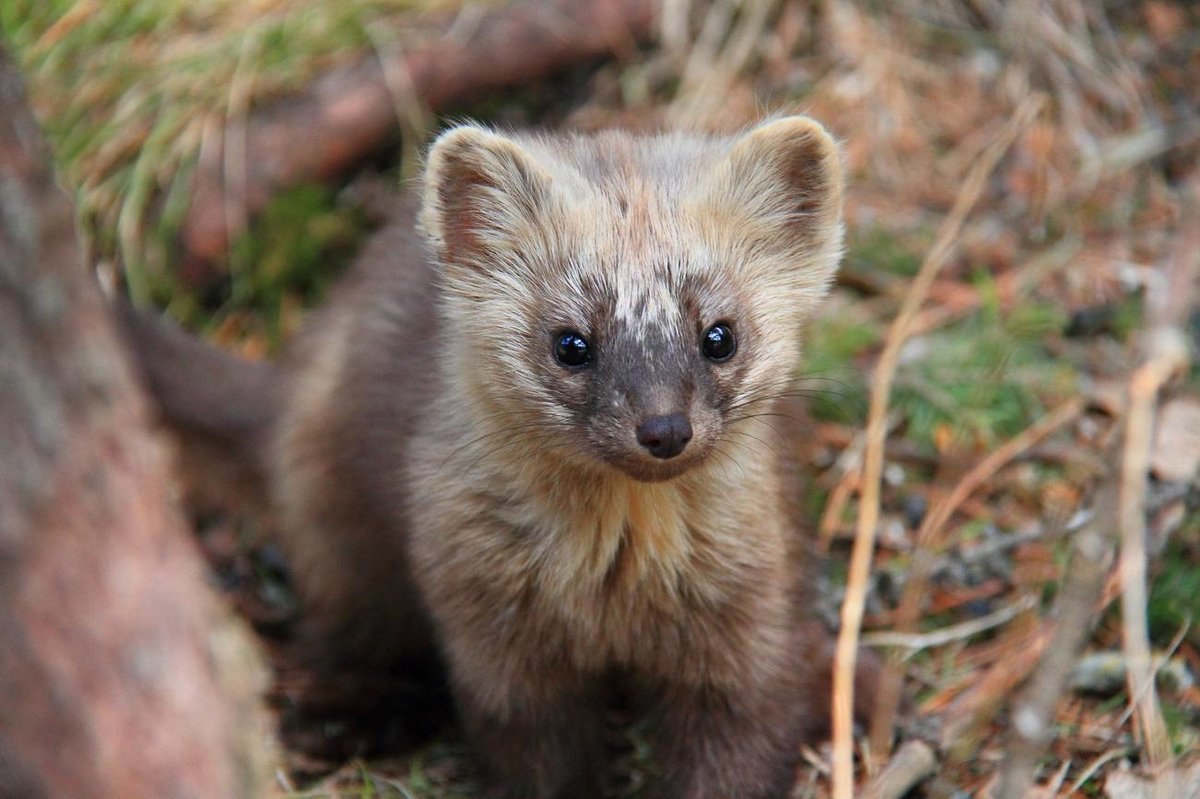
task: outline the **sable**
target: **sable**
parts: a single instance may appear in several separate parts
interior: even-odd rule
[[[775,797],[787,794],[800,743],[827,727],[829,638],[812,617],[806,520],[798,506],[796,398],[804,325],[827,291],[842,250],[842,180],[837,147],[818,122],[786,116],[730,138],[689,135],[511,136],[467,124],[442,134],[429,153],[416,232],[398,224],[373,242],[354,271],[290,349],[269,390],[269,444],[260,455],[306,610],[306,640],[330,674],[364,676],[443,663],[465,729],[508,796],[599,797],[604,710],[614,684],[653,719],[665,797]],[[150,357],[142,362],[152,385],[163,370]]]

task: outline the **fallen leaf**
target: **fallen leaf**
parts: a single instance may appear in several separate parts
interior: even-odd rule
[[[1158,415],[1150,463],[1152,473],[1161,480],[1171,482],[1185,482],[1191,480],[1200,470],[1200,401],[1193,397],[1181,397],[1166,402]]]
[[[1136,776],[1131,772],[1119,770],[1109,774],[1105,782],[1105,796],[1109,799],[1158,799],[1158,797],[1169,797],[1173,799],[1200,799],[1200,762],[1195,762],[1187,770],[1167,769],[1155,778],[1144,778]]]
[[[1104,795],[1110,799],[1157,799],[1161,797],[1169,797],[1173,799],[1195,799],[1200,797],[1200,762],[1196,762],[1186,769],[1167,769],[1156,777],[1144,777],[1136,776],[1130,771],[1113,771],[1104,782]]]

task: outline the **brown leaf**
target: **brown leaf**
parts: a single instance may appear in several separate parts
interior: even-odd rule
[[[1176,38],[1188,26],[1187,14],[1177,3],[1157,1],[1146,3],[1145,10],[1147,26],[1156,43],[1162,45]]]

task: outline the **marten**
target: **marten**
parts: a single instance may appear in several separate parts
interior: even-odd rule
[[[827,725],[830,646],[813,609],[813,573],[796,463],[803,429],[796,419],[805,325],[827,292],[843,249],[843,180],[836,143],[819,123],[802,115],[769,120],[739,135],[660,134],[510,135],[466,123],[441,134],[427,154],[416,225],[399,224],[382,233],[277,364],[245,364],[133,314],[125,318],[144,373],[166,419],[193,452],[223,452],[227,462],[203,478],[269,497],[303,603],[305,640],[332,674],[370,674],[436,661],[442,665],[463,727],[503,796],[582,799],[601,796],[606,699],[615,683],[647,719],[666,797],[744,799],[787,795],[801,743]]]

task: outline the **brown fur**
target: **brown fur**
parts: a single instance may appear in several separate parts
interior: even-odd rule
[[[399,226],[376,241],[356,271],[291,351],[269,467],[296,577],[307,605],[310,641],[336,658],[330,668],[367,673],[441,653],[465,727],[510,796],[598,797],[604,702],[615,677],[655,720],[666,797],[775,797],[787,794],[800,741],[827,717],[827,646],[809,611],[809,558],[796,497],[794,399],[804,323],[826,291],[841,250],[841,177],[835,145],[815,121],[795,116],[769,122],[739,137],[507,137],[468,125],[443,134],[430,153],[420,220],[430,248]],[[677,411],[690,419],[694,437],[677,458],[651,457],[633,437],[640,420]],[[552,337],[562,329],[580,330],[596,343],[600,355],[587,369],[567,370],[553,360]],[[739,348],[728,363],[709,363],[700,354],[700,333],[719,319],[732,324]]]

